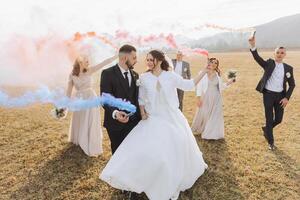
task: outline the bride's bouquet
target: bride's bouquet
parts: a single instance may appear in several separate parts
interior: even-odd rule
[[[67,110],[63,108],[55,108],[50,111],[52,112],[50,112],[53,118],[57,119],[61,120],[59,119],[64,119],[67,115]]]
[[[233,82],[237,81],[236,80],[237,75],[237,71],[235,70],[229,70],[229,72],[227,74],[227,78],[229,79],[233,79]]]

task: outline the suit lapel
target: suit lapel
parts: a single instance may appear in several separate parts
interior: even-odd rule
[[[272,67],[268,70],[267,71],[266,76],[267,74],[266,78],[266,81],[270,78],[274,70],[276,65],[274,60],[271,61],[271,66],[269,67]]]
[[[130,71],[129,69],[132,79],[130,88],[134,88],[132,87],[136,86],[136,80],[137,78],[134,72],[132,72],[134,71],[130,69]]]
[[[284,68],[284,82],[288,81],[287,80],[286,73],[288,72],[287,65],[284,63],[283,62]]]
[[[174,71],[176,69],[177,61],[175,58],[173,65],[174,63]]]
[[[114,68],[115,73],[118,78],[118,80],[119,80],[122,87],[126,92],[127,95],[128,93],[129,87],[127,82],[125,78],[123,76],[121,70],[120,70],[118,65],[117,64]]]

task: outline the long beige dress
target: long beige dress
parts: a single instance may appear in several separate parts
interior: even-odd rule
[[[78,111],[73,112],[73,115],[71,121],[69,133],[69,141],[75,144],[80,146],[86,155],[91,156],[97,156],[103,152],[102,145],[102,132],[100,122],[100,112],[98,107],[94,108]],[[80,98],[87,99],[92,98],[97,96],[95,92],[92,87],[93,83],[92,79],[92,75],[88,73],[84,73],[79,76],[70,76],[69,80],[69,84],[71,84],[75,87],[76,91],[75,96]]]
[[[211,80],[208,78],[208,85],[207,89],[205,93],[202,97],[203,103],[201,107],[197,111],[192,124],[192,129],[196,135],[197,134],[201,133],[203,139],[215,139],[215,140],[224,138],[224,122],[222,104],[222,98],[219,86],[218,76],[214,76]]]

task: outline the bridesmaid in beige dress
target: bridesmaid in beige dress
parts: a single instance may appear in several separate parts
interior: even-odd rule
[[[103,152],[102,147],[102,132],[100,122],[100,113],[99,108],[96,107],[94,108],[73,112],[69,132],[69,136],[68,141],[74,144],[79,145],[86,155],[91,156],[98,156]],[[92,98],[97,96],[93,88],[93,84],[92,75],[103,67],[110,63],[117,58],[117,56],[107,59],[95,66],[89,67],[88,57],[84,56],[79,56],[74,63],[72,72],[69,77],[67,93],[67,97],[71,97],[73,87],[75,87],[76,91],[75,97],[86,99]]]
[[[222,104],[222,98],[221,91],[227,87],[235,81],[231,80],[224,84],[220,76],[219,61],[215,58],[210,58],[207,66],[208,70],[207,74],[203,77],[201,81],[198,83],[196,91],[197,99],[197,104],[198,108],[192,123],[192,129],[196,135],[201,133],[203,139],[213,139],[215,140],[224,138],[224,124]]]

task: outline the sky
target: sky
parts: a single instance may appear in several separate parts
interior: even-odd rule
[[[187,36],[197,38],[214,32],[210,30],[194,31],[193,28],[202,24],[208,23],[233,28],[249,27],[265,23],[284,16],[300,13],[299,0],[286,0],[282,1],[268,0],[188,0],[181,1],[175,0],[7,0],[1,0],[0,25],[0,35],[8,35],[12,33],[25,33],[31,35],[43,35],[50,31],[56,32],[57,31],[67,34],[72,34],[78,31],[81,32],[93,31],[111,33],[113,34],[116,30],[126,30],[135,34],[167,33],[182,34]]]
[[[114,54],[115,49],[94,38],[90,38],[77,42],[73,40],[74,33],[78,32],[83,33],[94,31],[98,34],[107,33],[114,35],[118,29],[123,33],[128,31],[131,36],[145,36],[146,39],[149,34],[157,34],[164,33],[165,36],[171,33],[176,36],[181,35],[184,41],[185,37],[196,39],[214,34],[221,31],[210,28],[194,29],[204,24],[212,24],[228,28],[243,28],[263,24],[284,16],[300,13],[299,0],[286,0],[282,1],[268,0],[188,0],[181,1],[175,0],[0,0],[0,85],[44,85],[56,84],[64,86],[75,58],[82,48],[89,50],[91,64],[95,64]],[[152,48],[159,48],[167,46],[165,42],[155,41],[154,44],[146,44]]]

